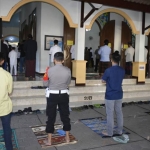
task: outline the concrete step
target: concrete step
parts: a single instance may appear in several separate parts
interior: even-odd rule
[[[106,85],[104,84],[102,85],[89,86],[81,87],[70,87],[69,90],[70,94],[83,94],[94,93],[92,94],[97,93],[104,93],[106,89]],[[12,93],[11,97],[15,97],[19,96],[17,97],[28,96],[44,96],[45,94],[45,89],[39,89],[23,88],[15,88]],[[150,84],[140,85],[130,85],[126,84],[128,85],[123,85],[122,87],[124,92],[141,91],[149,90],[150,88]]]
[[[105,93],[88,93],[86,94],[70,94],[70,107],[76,107],[86,105],[101,104],[105,103],[104,102]],[[12,97],[13,107],[14,105],[13,111],[16,111],[22,108],[31,107],[41,109],[45,109],[46,107],[46,98],[43,96],[24,96],[22,97]],[[139,101],[143,100],[144,101],[149,100],[150,94],[149,90],[147,91],[140,91],[128,92],[124,92],[123,100],[124,102]]]
[[[32,86],[43,86],[43,81],[15,81],[14,84],[14,88],[30,88]],[[102,83],[100,79],[98,80],[86,80],[86,86],[93,86],[102,85]],[[136,84],[136,79],[124,79],[123,81],[123,85],[132,84],[136,85],[134,84]],[[72,80],[70,86],[70,87],[75,86],[75,80]],[[146,81],[148,82],[146,83],[150,83],[150,80],[147,79]]]

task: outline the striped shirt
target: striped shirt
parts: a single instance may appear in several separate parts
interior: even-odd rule
[[[63,90],[67,89],[69,84],[70,84],[71,80],[71,73],[70,69],[66,67],[61,64],[56,64],[55,66],[50,68],[48,71],[48,73],[49,81],[43,81],[44,86],[50,87],[48,88],[51,90]]]

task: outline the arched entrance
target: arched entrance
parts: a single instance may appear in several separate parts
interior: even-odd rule
[[[78,26],[77,24],[73,23],[73,22],[69,14],[64,8],[64,7],[60,5],[60,4],[55,1],[51,0],[22,0],[19,2],[13,7],[12,8],[9,12],[7,16],[2,16],[2,20],[5,21],[10,21],[11,18],[16,11],[22,6],[28,3],[33,2],[44,2],[49,4],[52,5],[57,8],[63,13],[66,18],[68,22],[70,27],[75,28],[79,27]]]
[[[132,31],[134,34],[138,34],[141,32],[137,31],[137,30],[131,18],[124,12],[118,9],[113,8],[109,8],[104,10],[103,10],[96,14],[91,21],[89,25],[86,25],[86,29],[91,29],[92,26],[96,19],[100,16],[105,13],[111,12],[112,13],[116,13],[120,15],[126,19],[130,25],[132,29]]]

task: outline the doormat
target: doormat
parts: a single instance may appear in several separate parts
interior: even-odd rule
[[[54,134],[52,136],[52,144],[51,146],[47,146],[44,142],[46,139],[47,141],[47,136],[48,136],[46,132],[45,133],[46,125],[36,126],[32,126],[31,128],[37,139],[39,144],[40,144],[42,148],[47,148],[53,146],[59,146],[66,145],[69,143],[66,143],[65,139],[65,135],[60,135],[57,131],[63,130],[63,126],[61,124],[57,124],[54,126],[55,130]],[[75,137],[70,133],[70,140],[69,144],[74,144],[78,142],[77,141]]]
[[[100,117],[96,118],[82,119],[80,120],[82,123],[88,127],[93,131],[99,135],[103,138],[106,138],[106,136],[101,133],[106,130],[106,127],[107,121],[102,119],[103,118]],[[114,135],[112,136],[118,136],[118,135],[115,130],[116,128],[115,126],[114,131]],[[123,129],[123,134],[130,134],[130,133],[124,130]]]
[[[19,148],[17,140],[16,133],[14,129],[12,129],[12,140],[13,146],[13,150],[18,150]],[[0,150],[6,150],[4,139],[3,134],[4,136],[3,130],[0,130]]]

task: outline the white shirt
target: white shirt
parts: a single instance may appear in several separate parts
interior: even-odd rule
[[[144,58],[146,59],[144,59],[147,64],[147,57],[148,51],[145,47]]]
[[[50,48],[49,54],[51,55],[51,62],[54,62],[54,57],[55,53],[60,52],[62,52],[61,48],[57,45],[54,45],[54,46]]]
[[[20,58],[20,52],[18,50],[17,54],[17,58]]]
[[[92,48],[90,51],[92,54],[91,58],[94,58],[94,52]]]
[[[133,58],[134,54],[135,51],[133,47],[132,46],[130,47],[127,49],[126,48],[125,54],[126,58],[126,62],[133,62]]]
[[[111,49],[109,46],[105,45],[106,46],[102,46],[98,52],[98,53],[101,57],[100,61],[105,62],[109,62],[110,61],[110,57]]]
[[[70,52],[71,54],[71,58],[74,59],[75,59],[75,45],[72,45]]]
[[[13,65],[17,65],[17,52],[13,50],[10,52],[9,51],[10,64]]]

